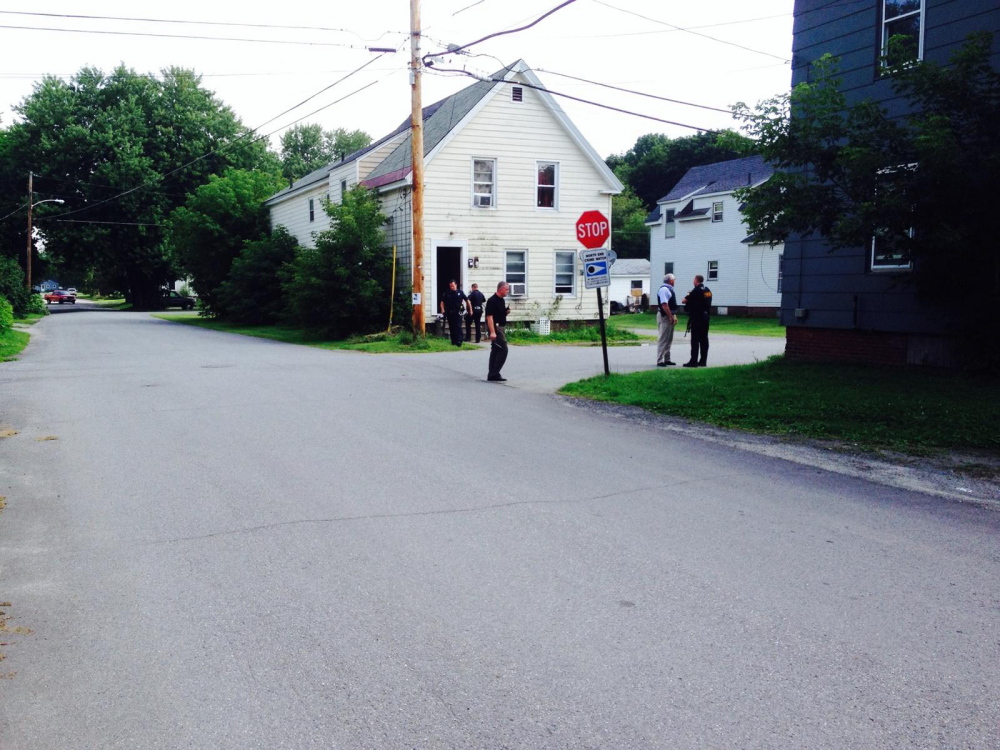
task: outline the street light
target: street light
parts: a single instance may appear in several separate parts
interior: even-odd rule
[[[26,278],[29,294],[32,290],[32,259],[33,249],[32,226],[32,209],[36,206],[46,203],[54,203],[63,204],[65,201],[61,199],[46,199],[33,203],[29,203],[28,210],[27,245]]]

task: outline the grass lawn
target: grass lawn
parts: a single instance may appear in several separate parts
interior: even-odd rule
[[[562,389],[563,394],[637,406],[660,413],[753,432],[846,441],[868,449],[886,448],[919,455],[938,449],[983,449],[1000,455],[1000,432],[995,428],[1000,420],[1000,382],[994,379],[980,379],[956,373],[843,365],[822,365],[786,362],[780,355],[752,365],[686,370],[660,370],[593,378],[569,384]]]
[[[30,337],[28,333],[20,330],[12,329],[4,333],[0,334],[0,362],[11,361],[26,347],[29,341]]]
[[[132,306],[131,304],[122,299],[115,299],[93,298],[90,301],[97,305],[107,309],[118,310],[130,310]]]
[[[458,351],[457,347],[452,346],[449,339],[433,337],[414,340],[412,336],[405,333],[392,335],[380,334],[337,341],[319,340],[310,336],[301,329],[289,327],[268,325],[262,326],[241,326],[216,320],[203,318],[193,313],[158,313],[153,316],[168,321],[192,325],[213,330],[332,350],[354,350],[372,353],[423,353],[447,351]]]
[[[508,327],[506,331],[508,342],[512,345],[557,344],[600,344],[601,339],[599,326],[572,326],[567,330],[554,330],[547,336],[539,335],[526,328]],[[643,337],[629,330],[607,326],[607,338],[609,345],[633,345],[643,340]]]
[[[28,325],[32,325],[36,323],[47,316],[47,313],[41,314],[30,314],[30,313],[22,317],[15,318],[15,323],[18,323]]]
[[[710,333],[779,337],[785,337],[785,328],[779,324],[777,318],[741,318],[725,316],[711,316]],[[617,327],[640,328],[656,331],[657,327],[657,317],[655,313],[645,313],[643,314],[626,314],[613,316],[609,321],[610,325]],[[681,313],[678,317],[677,331],[682,334],[687,326],[687,316]]]

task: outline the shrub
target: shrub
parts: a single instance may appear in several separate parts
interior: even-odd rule
[[[14,258],[0,258],[0,297],[5,298],[12,307],[15,316],[22,317],[27,313],[31,297],[35,296],[27,289],[23,270]]]
[[[392,268],[392,254],[385,249],[382,227],[386,222],[376,195],[360,186],[346,193],[341,204],[327,204],[326,209],[331,218],[332,228],[317,235],[315,248],[300,249],[283,283],[288,304],[287,311],[290,321],[321,337],[340,340],[354,334],[370,333],[384,328],[388,322]]]
[[[6,334],[10,330],[13,328],[14,316],[13,309],[10,303],[4,298],[0,296],[0,335]]]
[[[32,293],[28,295],[28,301],[25,312],[27,314],[46,315],[48,314],[48,310],[41,295],[36,293]]]
[[[298,248],[297,240],[280,226],[270,237],[245,243],[241,254],[234,260],[227,280],[221,285],[219,293],[220,308],[224,311],[224,317],[233,322],[246,325],[259,325],[277,322],[286,307],[280,279],[287,274],[286,266],[295,259]]]

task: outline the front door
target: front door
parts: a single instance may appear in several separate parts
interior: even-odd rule
[[[449,282],[453,280],[462,288],[462,247],[437,246],[436,251],[436,285],[435,289],[436,295],[433,312],[438,313],[440,309],[440,303],[449,286]]]

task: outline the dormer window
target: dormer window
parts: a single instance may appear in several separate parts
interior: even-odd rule
[[[523,87],[519,86],[512,86],[511,93],[511,101],[516,102],[523,102]]]

